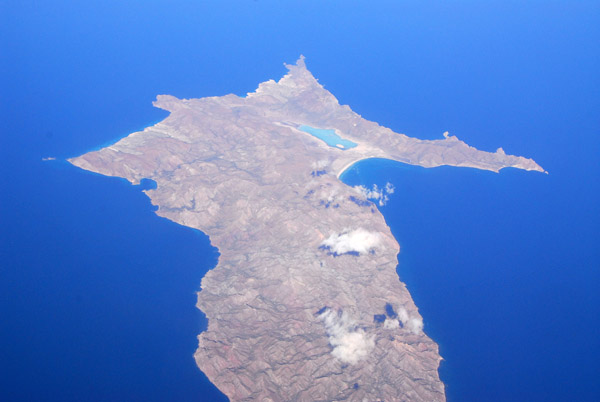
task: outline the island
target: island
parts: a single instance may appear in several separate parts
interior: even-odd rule
[[[396,273],[399,245],[367,191],[348,186],[338,178],[350,165],[367,158],[383,158],[426,167],[449,165],[497,171],[506,167],[545,172],[534,160],[507,154],[501,148],[494,153],[477,150],[447,133],[440,140],[422,140],[402,135],[365,119],[342,104],[311,75],[302,56],[281,80],[264,82],[245,97],[233,95],[182,100],[168,95],[159,95],[153,105],[171,113],[159,123],[124,138],[110,146],[68,160],[72,165],[108,176],[118,176],[138,185],[143,178],[153,180],[157,187],[144,190],[160,216],[206,233],[220,254],[217,266],[202,278],[196,306],[208,317],[208,329],[199,335],[195,358],[197,365],[218,388],[233,401],[349,400],[444,401],[446,392],[437,372],[441,359],[437,344],[424,333],[422,318],[407,289]]]

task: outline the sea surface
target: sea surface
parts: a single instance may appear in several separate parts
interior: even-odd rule
[[[448,399],[452,401],[542,401],[593,400],[600,387],[597,382],[598,338],[599,312],[597,250],[594,224],[584,224],[591,204],[569,202],[575,188],[562,174],[548,175],[505,168],[500,174],[467,168],[445,167],[429,169],[378,159],[369,159],[358,163],[344,173],[341,180],[350,185],[383,186],[390,181],[396,188],[385,206],[379,207],[401,247],[397,271],[400,278],[407,286],[424,319],[424,331],[439,345],[442,358],[440,376],[446,387]]]
[[[79,170],[65,161],[164,119],[168,113],[150,106],[158,93],[186,98],[253,92],[259,82],[281,77],[301,53],[320,84],[363,117],[410,136],[437,140],[445,130],[474,147],[491,152],[502,146],[507,153],[533,157],[549,174],[508,169],[496,173],[449,167],[427,169],[379,160],[362,161],[343,176],[346,183],[383,186],[390,181],[396,188],[387,205],[380,208],[401,246],[398,271],[423,315],[426,333],[439,344],[444,359],[440,371],[450,401],[600,401],[600,246],[600,117],[600,53],[600,5],[593,1],[563,2],[456,2],[388,1],[359,3],[308,1],[207,2],[185,1],[126,2],[109,0],[35,2],[9,0],[0,6],[0,374],[0,401],[116,401],[225,400],[195,366],[196,335],[207,325],[204,315],[194,307],[202,276],[217,263],[218,254],[204,234],[157,217],[141,186]]]
[[[122,401],[212,400],[226,400],[196,367],[193,357],[197,344],[196,335],[206,327],[206,319],[194,305],[201,278],[216,263],[218,254],[204,234],[157,217],[151,204],[141,190],[153,185],[132,186],[124,180],[87,173],[62,161],[43,162],[39,159],[21,167],[17,183],[11,183],[11,194],[4,194],[2,207],[10,212],[4,216],[0,256],[3,268],[0,289],[2,300],[2,316],[0,390],[3,400],[81,401],[86,400]]]

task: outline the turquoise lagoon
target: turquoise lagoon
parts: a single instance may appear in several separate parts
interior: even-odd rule
[[[323,141],[328,145],[334,147],[344,150],[356,147],[358,144],[348,140],[344,139],[337,135],[333,129],[323,129],[315,128],[305,125],[301,125],[298,129],[311,135]]]

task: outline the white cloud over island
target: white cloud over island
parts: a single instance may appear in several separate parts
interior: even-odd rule
[[[314,162],[313,161],[311,165],[312,169],[316,170],[320,170],[325,168],[329,166],[330,165],[330,161],[326,159],[322,159]]]
[[[397,319],[386,318],[384,322],[384,328],[389,329],[396,329],[400,328],[400,321]]]
[[[357,327],[356,322],[350,318],[346,312],[335,312],[330,309],[328,309],[318,316],[324,323],[329,339],[329,343],[333,348],[332,355],[344,363],[350,364],[354,364],[367,357],[374,347],[374,341],[373,336],[369,336],[362,328]]]
[[[422,319],[419,317],[409,317],[409,315],[405,308],[401,307],[398,311],[398,317],[405,327],[413,333],[417,335],[421,333],[424,325]]]
[[[381,237],[379,233],[368,231],[362,228],[360,228],[350,231],[345,231],[341,233],[334,233],[322,242],[321,246],[327,248],[333,253],[339,255],[349,253],[357,253],[361,255],[366,254],[380,245]]]
[[[423,328],[423,322],[421,318],[415,318],[417,317],[409,319],[409,320],[406,324],[406,325],[409,330],[415,334],[419,334],[422,332]]]
[[[361,185],[352,187],[356,192],[364,197],[364,198],[377,201],[380,206],[384,206],[389,199],[389,195],[394,193],[395,188],[392,184],[388,182],[383,188],[379,188],[375,183],[371,189],[366,188],[366,187]]]

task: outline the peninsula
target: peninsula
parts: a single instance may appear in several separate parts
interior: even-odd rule
[[[233,95],[183,100],[160,94],[153,105],[171,112],[162,122],[125,137],[113,145],[68,160],[75,166],[109,176],[122,177],[137,185],[144,178],[155,180],[157,187],[145,191],[160,216],[207,233],[220,254],[218,265],[202,278],[197,305],[208,317],[208,329],[199,335],[195,359],[198,366],[221,391],[234,401],[331,400],[445,401],[444,386],[437,373],[441,358],[436,343],[423,332],[423,320],[407,289],[396,274],[398,244],[377,207],[361,193],[339,181],[339,175],[356,161],[368,158],[384,158],[426,167],[449,165],[498,171],[505,167],[544,171],[534,160],[506,154],[502,149],[492,153],[480,151],[447,134],[440,140],[418,140],[366,120],[342,104],[311,75],[301,57],[295,65],[286,65],[289,71],[280,81],[266,81],[245,97]]]

